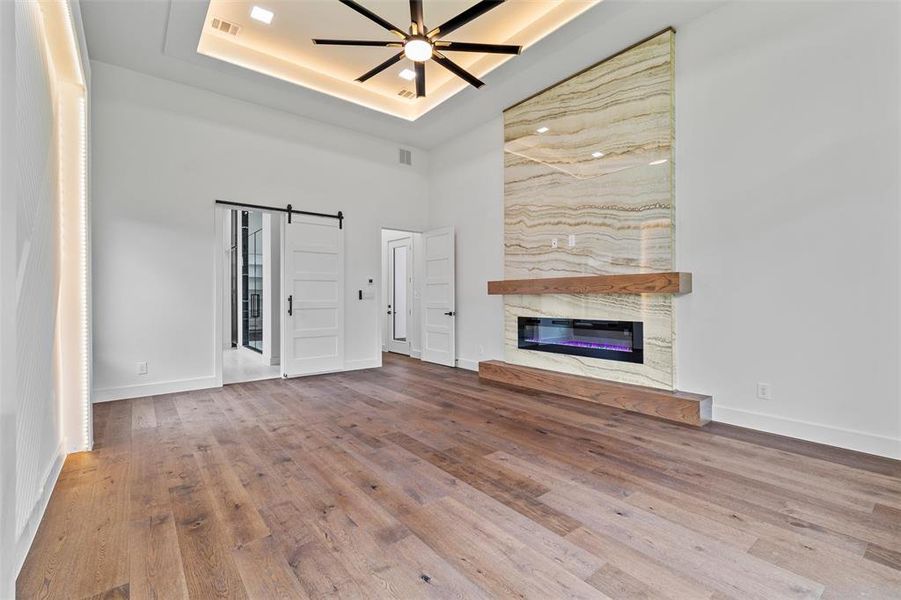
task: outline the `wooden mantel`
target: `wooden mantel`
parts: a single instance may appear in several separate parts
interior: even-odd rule
[[[488,295],[535,294],[683,294],[691,292],[692,284],[691,272],[662,272],[656,273],[580,276],[515,280],[488,281]]]

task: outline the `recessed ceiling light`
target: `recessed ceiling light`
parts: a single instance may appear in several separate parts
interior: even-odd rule
[[[604,155],[604,153],[599,151],[596,151],[592,153],[592,157],[597,158],[603,157]]]
[[[253,6],[251,12],[251,18],[260,22],[267,24],[271,24],[274,14],[272,11],[266,9],[259,6]]]
[[[406,68],[399,73],[399,77],[400,77],[408,81],[411,81],[415,79],[416,75],[415,71],[410,69]]]
[[[666,159],[659,159],[661,160],[656,160],[649,163],[648,162],[649,166],[653,166],[663,164],[669,161]]]
[[[536,129],[536,132],[540,134],[547,133],[545,132],[549,131],[549,128],[545,126],[539,127],[541,128]]]

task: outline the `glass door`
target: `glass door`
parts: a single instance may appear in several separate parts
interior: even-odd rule
[[[239,229],[238,217],[239,213],[236,209],[229,211],[229,223],[230,227],[229,240],[230,284],[230,302],[231,308],[230,312],[231,348],[237,348],[239,343],[239,316],[238,312],[239,300],[238,270],[239,268]]]
[[[242,287],[243,345],[248,348],[261,353],[263,349],[263,246],[262,213],[251,211],[242,211],[242,254],[243,262]]]
[[[387,286],[388,290],[387,299],[387,334],[386,347],[388,351],[410,355],[410,345],[409,337],[410,321],[412,313],[412,240],[410,237],[389,241],[387,247],[387,261],[388,273]]]

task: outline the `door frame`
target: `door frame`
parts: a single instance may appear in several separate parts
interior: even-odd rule
[[[230,329],[231,303],[230,294],[226,293],[226,286],[231,277],[230,264],[230,242],[227,229],[228,221],[228,213],[234,210],[239,221],[242,210],[256,211],[277,220],[283,213],[278,207],[268,210],[264,207],[252,206],[246,207],[214,203],[212,216],[214,234],[213,253],[214,259],[213,276],[214,280],[212,309],[213,335],[212,343],[213,353],[213,362],[212,387],[220,387],[224,386],[223,363],[223,352],[231,348],[230,336],[226,337],[225,332]],[[242,289],[239,283],[238,290],[238,346],[234,349],[239,351],[243,349],[243,335],[240,316],[241,312]],[[243,270],[242,253],[238,251],[237,271],[239,278]],[[240,224],[238,224],[238,237],[239,251],[241,243]],[[263,311],[268,309],[264,299]],[[264,295],[272,292],[264,289]],[[224,346],[227,339],[228,347]],[[278,252],[282,253],[279,245]]]
[[[413,234],[411,231],[409,236],[396,239],[388,240],[385,246],[387,271],[383,282],[386,287],[386,302],[384,306],[386,326],[384,334],[385,346],[388,351],[410,356],[412,347],[410,332],[410,326],[413,320],[414,280],[413,267],[414,263]],[[396,313],[396,300],[394,296],[395,291],[393,250],[398,247],[407,247],[406,267],[407,281],[405,288],[407,313],[407,336],[404,341],[398,341],[394,338],[393,323]]]
[[[374,291],[377,311],[379,311],[377,348],[378,358],[377,368],[383,366],[383,353],[388,351],[387,344],[388,329],[385,298],[388,294],[384,288],[387,277],[387,254],[385,250],[386,245],[383,239],[385,231],[410,234],[412,251],[412,272],[413,282],[409,292],[413,294],[412,303],[418,303],[420,315],[417,324],[420,340],[417,348],[411,341],[410,346],[409,356],[417,360],[421,359],[421,307],[422,299],[416,296],[417,289],[421,291],[421,282],[417,279],[416,272],[420,268],[417,263],[420,259],[417,253],[417,245],[416,236],[422,237],[423,231],[419,229],[412,229],[408,227],[381,224],[378,230],[377,252],[380,257],[378,274],[375,280],[375,287]]]
[[[231,312],[230,302],[225,293],[225,282],[230,278],[230,264],[226,257],[230,252],[230,247],[225,231],[227,211],[232,208],[214,203],[213,217],[214,225],[214,242],[213,246],[214,262],[213,311],[213,362],[215,387],[223,387],[223,353],[225,349],[223,345],[224,332],[227,325],[230,329],[231,323],[225,320]],[[239,349],[240,347],[240,332],[239,334]]]

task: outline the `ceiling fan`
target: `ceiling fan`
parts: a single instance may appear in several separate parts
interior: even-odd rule
[[[386,47],[403,48],[399,53],[357,78],[361,84],[406,57],[415,63],[416,97],[426,97],[425,61],[432,60],[475,87],[480,87],[485,84],[445,56],[443,52],[468,52],[502,54],[519,54],[522,46],[446,41],[442,38],[503,3],[506,0],[482,0],[461,13],[429,31],[424,24],[422,0],[409,0],[411,21],[408,33],[379,16],[353,0],[338,0],[342,3],[378,24],[398,37],[400,41],[313,39],[313,43],[319,45]]]

